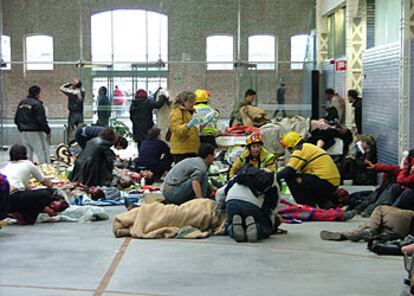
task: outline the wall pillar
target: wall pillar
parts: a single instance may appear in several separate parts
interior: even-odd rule
[[[414,0],[401,0],[401,11],[400,52],[400,87],[399,110],[399,158],[401,159],[403,151],[409,149],[410,119],[410,104],[414,100],[409,100],[410,97],[411,79],[410,75],[411,69],[411,46],[414,35]]]
[[[348,0],[346,5],[346,22],[347,34],[346,38],[347,68],[347,89],[356,89],[360,94],[362,90],[362,81],[363,77],[362,56],[363,52],[366,48],[366,0]]]

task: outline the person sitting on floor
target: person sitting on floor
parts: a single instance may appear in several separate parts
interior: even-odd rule
[[[336,197],[335,193],[340,183],[340,174],[332,158],[328,155],[326,151],[310,143],[305,143],[301,136],[296,131],[290,131],[283,136],[281,140],[281,145],[291,153],[291,157],[288,162],[286,167],[281,171],[277,175],[278,180],[285,180],[293,197],[297,203],[328,209],[334,207],[336,202]]]
[[[229,172],[229,178],[233,177],[238,171],[241,168],[247,163],[249,163],[253,166],[259,168],[265,168],[273,172],[277,171],[276,170],[276,163],[274,154],[267,151],[263,146],[263,140],[262,136],[258,133],[253,133],[247,137],[246,142],[246,148],[236,160],[232,165]]]
[[[350,231],[340,232],[321,231],[320,236],[322,240],[333,240],[337,241],[346,240],[357,242],[361,240],[367,241],[371,239],[376,235],[384,233],[395,234],[402,238],[410,234],[414,234],[414,211],[400,209],[389,206],[379,206],[374,211],[367,222]]]
[[[217,191],[216,200],[225,199],[226,204],[227,220],[226,226],[229,234],[235,241],[240,242],[247,241],[252,242],[269,237],[273,233],[275,217],[274,210],[276,208],[278,200],[278,187],[273,185],[275,180],[274,173],[265,169],[256,168],[247,163],[228,184]]]
[[[10,160],[2,170],[2,174],[6,175],[10,185],[9,211],[20,224],[29,224],[31,225],[35,223],[38,215],[46,209],[52,201],[56,199],[50,189],[40,189],[32,190],[29,181],[32,176],[43,185],[51,188],[52,184],[32,162],[27,159],[27,150],[25,146],[15,144],[11,147],[9,152],[10,156]]]
[[[377,163],[377,153],[375,140],[371,136],[367,135],[361,135],[359,141],[355,145],[356,150],[353,155],[345,159],[340,169],[342,178],[346,180],[352,179],[354,185],[377,185],[377,176],[375,171],[367,169],[367,165],[365,161],[368,161],[374,164]]]
[[[74,182],[79,182],[87,186],[101,186],[111,179],[112,173],[114,166],[115,155],[111,148],[117,141],[117,137],[114,131],[108,128],[100,132],[98,136],[88,141],[85,148],[76,159],[74,168],[69,177],[70,180]]]
[[[168,202],[178,205],[182,204],[194,198],[209,198],[209,186],[211,191],[215,191],[215,188],[209,185],[207,175],[208,168],[213,162],[215,158],[215,147],[207,143],[201,143],[199,151],[199,156],[185,159],[174,165],[172,169],[168,173],[161,187],[162,194]]]
[[[76,142],[77,142],[79,146],[83,149],[85,149],[86,143],[90,140],[96,137],[103,131],[110,128],[108,128],[100,126],[84,126],[77,129],[75,135]],[[114,148],[118,150],[125,149],[128,147],[128,141],[122,136],[118,136]]]
[[[138,168],[140,167],[151,170],[154,174],[155,179],[159,179],[163,175],[165,171],[169,170],[173,161],[172,157],[170,153],[170,148],[165,142],[160,139],[161,129],[154,127],[149,129],[148,134],[146,138],[142,143],[139,152],[139,157],[134,160],[135,167]]]

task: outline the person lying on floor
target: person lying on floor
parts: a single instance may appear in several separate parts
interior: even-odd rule
[[[262,136],[258,133],[253,133],[246,138],[246,148],[236,160],[232,165],[229,172],[229,178],[233,177],[238,171],[241,168],[247,163],[249,163],[253,166],[259,168],[265,168],[273,172],[277,171],[276,170],[276,163],[275,156],[263,147],[263,140]]]
[[[180,205],[194,198],[207,198],[210,196],[211,192],[216,190],[216,188],[208,183],[208,179],[207,174],[208,168],[213,162],[215,158],[215,148],[213,145],[206,143],[201,143],[199,151],[199,156],[185,159],[174,165],[172,169],[167,174],[164,181],[161,186],[161,190],[163,195],[169,203]]]
[[[163,174],[168,170],[169,170],[173,161],[172,157],[170,153],[170,148],[165,142],[160,139],[161,130],[155,127],[149,128],[148,134],[141,144],[138,158],[134,159],[135,168],[140,168],[147,169],[153,172],[155,179],[160,179]]]
[[[320,234],[321,239],[326,240],[336,240],[334,241],[349,240],[356,242],[362,240],[367,241],[371,239],[375,236],[384,233],[397,235],[402,238],[403,238],[409,234],[414,234],[414,211],[400,209],[389,206],[379,206],[374,211],[367,222],[349,231],[341,232],[334,232],[323,230]]]
[[[275,183],[274,173],[265,169],[260,169],[247,164],[240,169],[235,177],[230,180],[228,184],[217,191],[216,200],[221,201],[225,199],[225,204],[227,215],[226,229],[229,235],[237,242],[242,242],[246,241],[253,242],[269,237],[274,231],[280,223],[274,227],[275,218],[274,209],[276,208],[278,200],[278,189]]]
[[[25,146],[15,144],[11,147],[9,152],[10,156],[10,160],[2,170],[1,172],[6,176],[10,184],[9,212],[17,219],[20,224],[35,224],[38,215],[56,199],[52,194],[53,193],[49,188],[51,188],[52,184],[31,161],[27,159],[27,150]],[[45,186],[49,189],[42,189],[32,190],[29,181],[32,175],[35,179]]]
[[[333,125],[328,128],[315,129],[311,131],[311,136],[307,142],[311,143],[325,150],[327,150],[332,147],[335,143],[335,138],[340,138],[343,142],[343,155],[347,155],[349,151],[349,145],[353,142],[353,137],[351,131],[344,126],[337,124]]]
[[[301,136],[296,131],[290,131],[283,136],[280,144],[292,154],[285,168],[276,174],[279,181],[284,180],[289,188],[290,192],[297,203],[309,205],[314,207],[316,206],[327,209],[335,207],[336,201],[336,191],[340,183],[340,175],[336,165],[326,151],[310,143],[305,143]]]

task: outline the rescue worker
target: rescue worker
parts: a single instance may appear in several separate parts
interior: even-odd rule
[[[250,163],[253,166],[257,168],[266,168],[272,172],[276,172],[276,162],[275,155],[266,150],[263,146],[263,140],[262,136],[258,133],[253,133],[247,137],[246,142],[246,149],[241,154],[238,159],[234,162],[230,169],[229,177],[233,177],[246,163]]]
[[[276,175],[279,181],[284,179],[289,188],[292,195],[297,203],[328,209],[334,207],[336,198],[335,193],[340,183],[340,174],[333,160],[326,151],[310,143],[305,143],[302,137],[295,131],[290,131],[284,135],[280,141],[281,145],[292,154],[285,168]]]
[[[217,133],[217,122],[220,116],[219,112],[211,107],[208,103],[211,95],[209,91],[205,89],[198,89],[194,92],[196,96],[196,102],[194,107],[195,111],[200,117],[201,125],[199,135],[201,143],[209,143],[216,147],[215,137]]]

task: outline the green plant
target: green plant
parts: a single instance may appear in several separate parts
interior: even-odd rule
[[[110,121],[110,125],[114,130],[116,133],[130,140],[133,140],[133,135],[126,124],[119,120],[115,118],[111,118]]]

